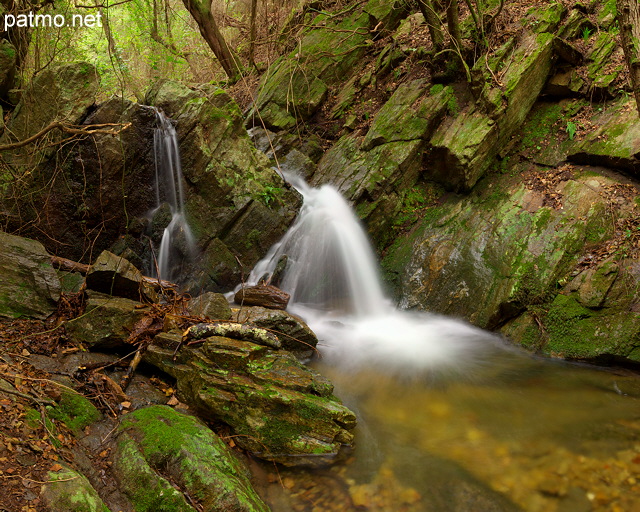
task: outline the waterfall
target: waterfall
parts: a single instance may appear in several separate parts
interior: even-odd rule
[[[291,294],[292,303],[320,310],[342,309],[360,316],[383,313],[389,309],[389,302],[384,295],[377,274],[375,258],[364,232],[348,204],[335,188],[327,184],[315,190],[300,180],[290,178],[303,197],[304,202],[298,218],[279,243],[272,247],[269,253],[252,271],[248,281],[255,283],[263,275],[273,273],[281,257],[287,255],[287,265],[280,287]]]
[[[287,255],[286,265],[279,286],[291,295],[289,310],[305,319],[321,340],[319,347],[324,358],[343,366],[375,366],[394,371],[420,370],[437,367],[464,368],[481,360],[480,353],[487,354],[487,347],[498,345],[496,338],[490,334],[460,321],[428,313],[398,311],[384,294],[378,273],[377,263],[367,237],[349,204],[333,186],[325,185],[316,189],[310,187],[299,178],[287,177],[300,192],[305,200],[296,221],[284,236],[255,267],[248,280],[248,284],[256,284],[264,275],[273,273],[282,257]]]
[[[182,181],[182,171],[176,131],[170,119],[160,111],[156,109],[156,116],[157,126],[154,133],[155,175],[156,181],[155,186],[157,207],[154,213],[165,203],[169,206],[171,217],[169,224],[164,229],[157,257],[157,274],[161,279],[172,280],[179,276],[178,271],[181,263],[191,258],[195,252],[195,241],[183,211],[184,197]]]

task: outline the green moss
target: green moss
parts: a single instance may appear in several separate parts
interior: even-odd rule
[[[78,434],[87,426],[97,421],[101,418],[101,414],[93,404],[82,395],[69,391],[63,391],[61,399],[57,407],[48,407],[47,409],[51,417],[65,423],[74,433]]]
[[[554,125],[563,115],[563,107],[557,103],[545,104],[533,109],[526,124],[526,128],[523,131],[524,134],[521,140],[520,147],[521,150],[528,149],[538,145],[552,132]]]

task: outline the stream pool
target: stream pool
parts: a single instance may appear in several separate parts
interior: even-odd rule
[[[329,469],[317,471],[279,470],[269,466],[255,467],[260,483],[257,487],[275,512],[291,511],[479,511],[523,510],[532,512],[629,511],[640,510],[640,379],[626,370],[611,371],[550,360],[542,360],[517,351],[497,350],[468,372],[427,372],[406,376],[372,370],[337,367],[321,361],[314,366],[335,383],[337,395],[359,415],[355,446],[345,461]]]

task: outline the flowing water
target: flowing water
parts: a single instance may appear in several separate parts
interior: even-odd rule
[[[162,279],[173,280],[180,275],[180,269],[182,264],[193,257],[195,250],[195,241],[185,217],[183,208],[184,200],[181,163],[176,132],[171,120],[160,111],[156,109],[156,116],[157,126],[154,133],[154,138],[156,209],[152,212],[151,216],[166,203],[169,207],[171,220],[164,230],[157,256],[157,269],[153,269],[155,274]]]
[[[315,366],[336,384],[336,394],[359,415],[355,449],[345,462],[325,471],[281,470],[277,473],[263,467],[257,472],[260,490],[274,511],[480,511],[506,510],[549,511],[640,511],[640,381],[636,375],[536,358],[505,343],[498,337],[456,320],[425,313],[396,311],[382,291],[373,254],[355,216],[340,195],[329,185],[313,190],[301,182],[295,184],[306,199],[298,219],[287,234],[255,268],[248,281],[253,284],[266,273],[273,272],[282,255],[289,257],[281,285],[293,297],[289,310],[302,316],[319,336],[322,357]]]

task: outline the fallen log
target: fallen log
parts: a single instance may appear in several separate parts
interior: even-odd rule
[[[183,334],[182,339],[182,343],[191,341],[190,344],[211,336],[219,336],[242,340],[249,341],[262,345],[277,349],[281,348],[281,343],[277,336],[264,329],[251,324],[247,324],[228,322],[217,322],[213,323],[204,323],[196,324],[188,328]]]

